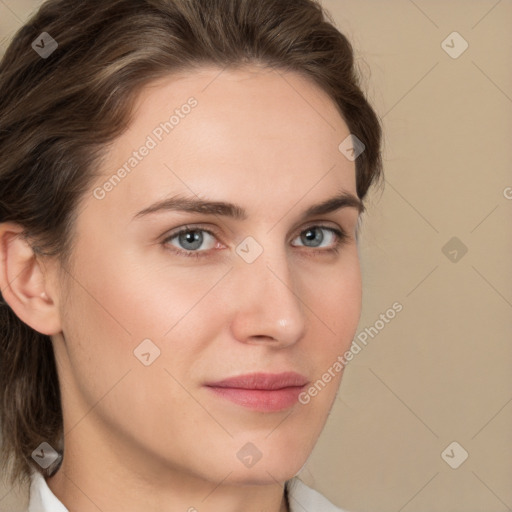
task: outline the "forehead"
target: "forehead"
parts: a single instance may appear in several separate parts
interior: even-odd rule
[[[279,191],[297,200],[319,182],[324,196],[334,188],[355,192],[355,165],[339,151],[338,146],[349,134],[348,128],[331,99],[320,87],[301,75],[268,68],[250,67],[224,70],[212,67],[171,76],[158,80],[142,90],[135,105],[132,122],[128,130],[114,142],[100,171],[103,182],[123,166],[128,172],[109,194],[107,203],[115,204],[116,200],[156,199],[173,191],[201,194],[207,190],[218,199],[225,195],[255,200],[255,194],[269,199]],[[150,148],[136,158],[132,154],[145,146]],[[145,206],[139,202],[133,208]]]

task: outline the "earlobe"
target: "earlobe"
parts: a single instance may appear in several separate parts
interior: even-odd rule
[[[8,304],[17,316],[25,323],[42,334],[53,335],[61,331],[59,314],[57,305],[47,285],[48,277],[45,268],[28,241],[23,235],[23,228],[17,224],[9,223],[0,223],[0,287],[4,301]]]

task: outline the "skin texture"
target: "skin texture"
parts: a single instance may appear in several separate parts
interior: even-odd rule
[[[358,211],[354,206],[302,220],[301,215],[311,205],[320,203],[342,191],[356,196],[355,167],[337,148],[350,132],[333,103],[315,84],[298,75],[253,66],[237,70],[207,68],[158,81],[141,92],[131,127],[110,148],[92,188],[81,204],[75,228],[71,266],[63,271],[57,261],[35,258],[12,224],[1,225],[3,294],[20,318],[39,331],[52,335],[62,392],[66,452],[60,470],[47,481],[54,494],[73,512],[142,510],[259,511],[284,511],[283,483],[301,470],[313,448],[336,398],[341,372],[305,406],[299,403],[279,412],[257,412],[214,395],[203,383],[246,373],[296,371],[315,383],[349,347],[355,333],[361,310],[361,279],[356,238]],[[193,96],[198,105],[125,177],[100,200],[93,195],[94,188],[103,185],[171,112]],[[134,218],[137,213],[156,202],[173,195],[236,203],[247,211],[247,219],[166,210]],[[204,234],[201,258],[187,257],[172,250],[186,251],[177,238],[164,240],[185,225],[214,231],[215,238]],[[323,247],[308,247],[300,235],[316,224],[345,230],[347,237],[336,252],[329,251],[337,239],[323,228]],[[146,367],[133,354],[143,339],[149,339],[160,349],[160,356]],[[235,250],[250,235],[264,250],[254,262],[248,264]],[[253,443],[263,456],[249,469],[236,456],[246,443]]]

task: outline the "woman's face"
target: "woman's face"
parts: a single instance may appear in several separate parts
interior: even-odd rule
[[[298,75],[253,67],[238,71],[210,68],[161,81],[145,89],[137,103],[133,124],[112,146],[78,215],[69,276],[59,283],[62,333],[53,336],[61,385],[65,424],[66,453],[99,467],[122,467],[163,482],[171,474],[232,483],[284,481],[300,471],[318,438],[337,393],[342,372],[333,370],[336,361],[350,346],[360,316],[361,280],[356,237],[358,214],[354,163],[337,148],[350,133],[331,100],[316,86]],[[254,373],[298,372],[306,385],[279,391],[216,389],[206,384]],[[316,394],[307,392],[320,379]]]

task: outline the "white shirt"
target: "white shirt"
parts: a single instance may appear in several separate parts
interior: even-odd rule
[[[298,478],[295,477],[285,483],[288,487],[290,508],[290,512],[346,512],[335,506],[326,498],[320,493],[309,487]],[[33,472],[31,479],[29,504],[27,512],[69,512],[68,510],[51,491],[44,478],[39,472]]]

